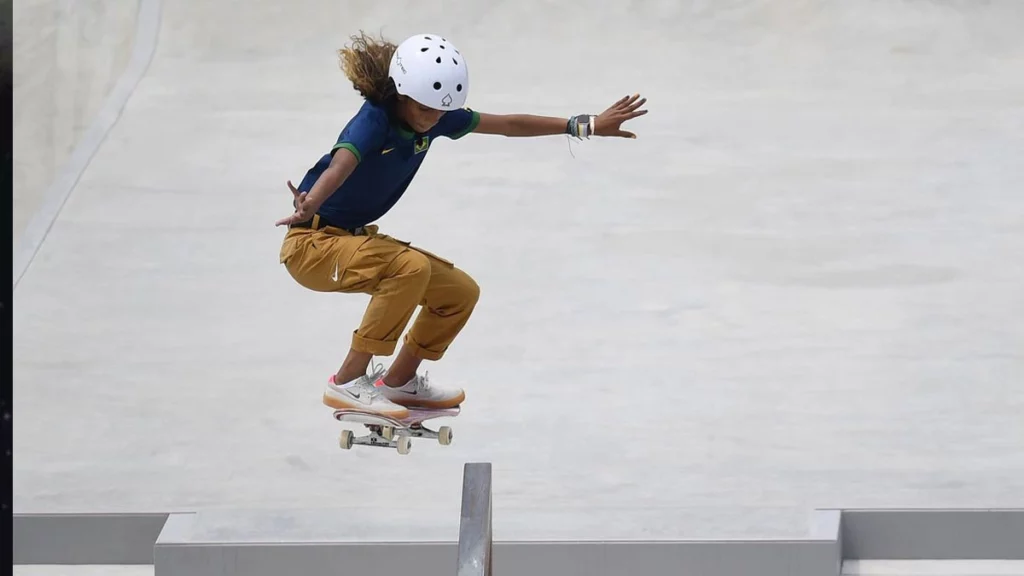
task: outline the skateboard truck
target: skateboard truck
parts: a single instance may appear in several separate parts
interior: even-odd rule
[[[441,417],[453,417],[459,415],[460,407],[446,409],[420,409],[412,408],[408,417],[399,419],[353,410],[340,409],[334,411],[333,416],[338,421],[347,421],[363,424],[370,433],[363,436],[356,436],[352,430],[342,430],[339,439],[339,446],[346,451],[356,445],[363,445],[397,449],[398,454],[407,455],[411,449],[412,438],[421,438],[436,439],[440,445],[449,445],[454,437],[450,426],[442,426],[434,430],[423,425],[424,421]]]

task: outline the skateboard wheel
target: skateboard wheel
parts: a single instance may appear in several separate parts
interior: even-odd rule
[[[394,428],[390,426],[383,426],[381,430],[381,435],[385,440],[389,441],[394,438]]]
[[[441,426],[438,430],[438,440],[439,444],[443,445],[447,445],[451,444],[452,438],[452,429],[448,426]]]
[[[353,436],[353,432],[349,430],[343,430],[340,435],[339,442],[340,447],[347,450],[351,448],[353,444],[354,437]]]
[[[398,453],[403,455],[408,454],[411,448],[411,438],[407,436],[403,436],[398,439],[397,445],[397,449]]]

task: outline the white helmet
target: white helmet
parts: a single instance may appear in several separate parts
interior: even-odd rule
[[[411,36],[399,45],[392,56],[389,73],[394,82],[398,93],[409,97],[421,104],[439,110],[454,110],[464,106],[468,93],[468,70],[464,59],[455,46],[439,35],[429,34]]]

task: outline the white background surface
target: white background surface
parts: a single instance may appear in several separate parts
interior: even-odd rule
[[[1014,2],[626,2],[595,9],[554,3],[249,1],[244,10],[223,2],[165,2],[157,55],[122,116],[80,181],[15,294],[15,512],[170,511],[221,508],[366,508],[398,522],[422,514],[456,515],[464,461],[494,462],[496,531],[542,517],[536,533],[614,535],[652,515],[653,531],[674,537],[803,534],[809,507],[938,506],[1020,507],[1024,502],[1024,200],[1020,194],[1024,173],[1024,5]],[[639,140],[594,140],[569,146],[565,137],[515,140],[486,136],[437,142],[406,198],[380,223],[383,231],[449,257],[482,285],[481,306],[445,361],[427,366],[433,380],[466,388],[468,397],[449,448],[420,440],[404,458],[389,450],[338,450],[338,425],[320,402],[321,386],[342,360],[367,298],[305,292],[276,261],[283,231],[272,224],[291,210],[287,187],[327,150],[360,101],[338,68],[335,52],[360,26],[398,40],[421,30],[444,34],[466,54],[472,77],[469,105],[486,113],[594,114],[635,90],[650,98],[649,115],[631,124]]]

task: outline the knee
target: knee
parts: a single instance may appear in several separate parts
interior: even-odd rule
[[[465,272],[460,271],[459,280],[456,285],[457,298],[465,309],[471,309],[475,307],[480,297],[480,288],[477,282]]]

